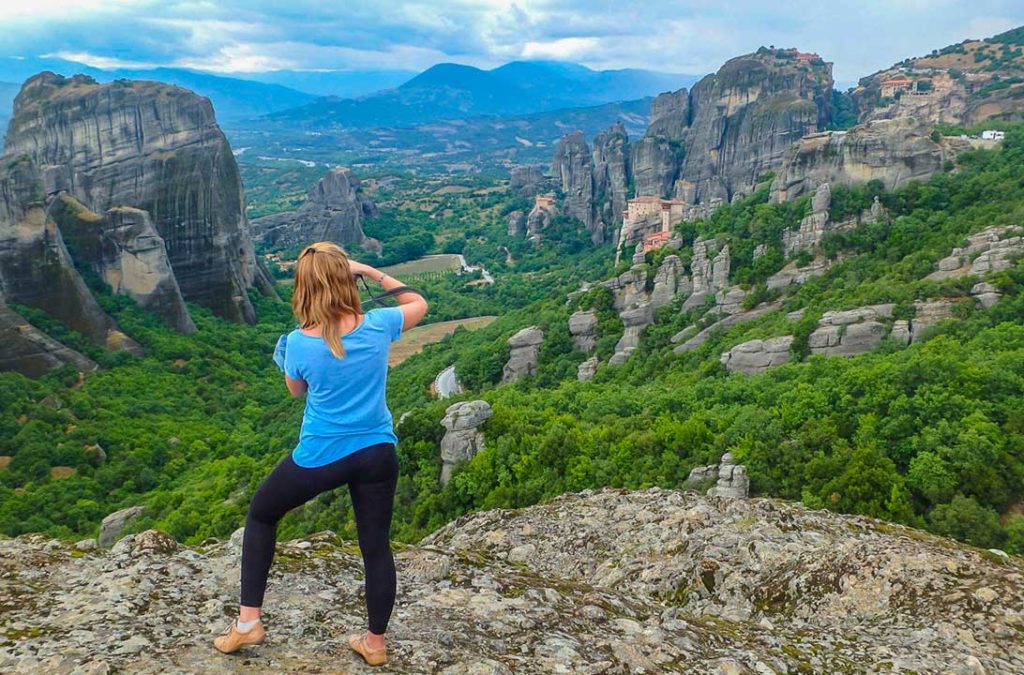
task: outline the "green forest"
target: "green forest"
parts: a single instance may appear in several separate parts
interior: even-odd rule
[[[398,425],[401,471],[393,537],[411,542],[469,510],[529,505],[563,492],[599,487],[683,487],[690,470],[730,452],[750,471],[753,493],[918,526],[980,546],[1024,554],[1024,264],[986,278],[1004,294],[996,306],[983,310],[970,298],[973,276],[938,282],[923,279],[966,235],[993,225],[1024,224],[1024,125],[1011,125],[1002,149],[969,153],[928,182],[888,192],[873,184],[833,190],[836,213],[858,213],[879,197],[890,217],[827,237],[821,251],[835,261],[826,274],[780,292],[767,290],[763,280],[787,263],[779,239],[807,212],[806,200],[772,205],[766,183],[750,197],[723,207],[708,219],[679,225],[685,262],[696,236],[714,237],[733,251],[733,280],[753,288],[756,302],[779,301],[780,309],[715,335],[695,350],[676,356],[668,338],[687,325],[708,323],[707,307],[685,312],[677,304],[661,308],[638,348],[623,366],[602,364],[592,382],[576,382],[576,367],[586,357],[573,347],[566,320],[579,307],[594,307],[599,317],[598,355],[607,359],[623,329],[602,287],[566,298],[582,284],[612,276],[612,246],[592,247],[576,222],[559,219],[539,244],[506,236],[504,216],[523,202],[507,193],[452,197],[441,226],[427,228],[439,253],[457,229],[469,263],[483,263],[498,279],[492,286],[469,286],[467,276],[449,275],[422,284],[431,304],[430,321],[497,313],[497,321],[474,331],[461,330],[391,370],[388,400]],[[262,478],[296,442],[303,401],[290,398],[270,357],[275,338],[293,325],[287,303],[253,297],[261,318],[257,326],[231,325],[192,305],[199,332],[191,337],[172,333],[125,298],[99,293],[106,308],[148,351],[144,359],[104,353],[39,314],[24,310],[30,320],[99,360],[104,367],[78,383],[77,372],[59,371],[38,380],[0,373],[0,454],[13,457],[0,474],[0,531],[9,536],[38,530],[66,539],[94,535],[103,515],[139,503],[147,509],[132,529],[157,527],[188,543],[227,536],[243,523],[249,499]],[[956,318],[940,323],[922,340],[905,347],[887,340],[871,353],[851,358],[808,357],[807,338],[822,312],[892,302],[903,319],[915,299],[958,299]],[[483,426],[487,446],[441,487],[439,445],[445,408],[459,399],[485,399],[495,412]],[[793,362],[755,376],[726,373],[718,356],[743,340],[794,334]],[[278,535],[283,539],[326,528],[354,538],[350,503],[344,491],[324,496],[287,516]],[[499,385],[509,336],[529,324],[545,329],[538,373],[510,385]],[[427,389],[437,372],[453,363],[468,393],[440,402]],[[648,253],[649,279],[666,252]],[[768,254],[754,258],[757,245],[767,244]]]

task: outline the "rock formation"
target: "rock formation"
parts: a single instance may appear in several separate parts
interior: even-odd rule
[[[511,190],[528,197],[532,197],[543,191],[545,178],[539,166],[535,165],[513,166],[510,171],[510,181],[509,185]]]
[[[679,175],[681,161],[683,156],[683,147],[681,141],[657,136],[647,136],[633,144],[631,152],[631,163],[636,194],[638,196],[647,196],[668,197],[672,195],[673,188]]]
[[[961,246],[953,249],[951,255],[938,261],[936,271],[929,275],[928,279],[937,280],[968,275],[981,276],[991,272],[1003,271],[1011,267],[1015,259],[1024,256],[1024,227],[992,226],[981,231],[971,234]]]
[[[843,311],[826,311],[819,321],[816,330],[809,335],[808,344],[811,354],[819,354],[829,356],[852,356],[869,351],[879,344],[889,330],[883,321],[892,317],[893,304],[880,304]]]
[[[777,201],[791,200],[813,191],[823,183],[850,185],[878,179],[889,191],[914,180],[923,181],[943,168],[946,161],[971,148],[968,142],[952,138],[943,138],[936,142],[930,136],[930,128],[913,119],[871,121],[844,131],[830,131],[808,135],[792,145],[785,153],[772,186],[773,199]]]
[[[4,306],[3,324],[5,331],[20,336],[17,340],[0,344],[0,361],[25,374],[40,375],[39,368],[45,364],[71,363],[86,366],[83,370],[91,370],[94,364],[77,353],[55,347],[52,340],[43,339],[38,331],[29,328],[23,318],[5,307],[5,302],[39,309],[101,346],[141,353],[137,345],[120,331],[113,320],[101,309],[79,274],[58,227],[45,204],[42,178],[38,169],[29,159],[4,157],[0,161],[0,306]],[[23,367],[19,362],[20,358],[27,360]]]
[[[509,358],[504,367],[502,383],[512,382],[522,377],[535,374],[537,369],[539,354],[539,348],[544,336],[543,331],[535,326],[530,326],[519,331],[508,340],[510,351]]]
[[[500,675],[564,672],[649,673],[855,673],[903,671],[926,673],[1014,673],[1023,671],[1024,571],[1019,557],[1002,557],[906,527],[764,499],[736,500],[656,488],[635,492],[609,489],[564,495],[529,509],[485,511],[466,515],[412,546],[395,545],[399,595],[389,632],[391,673],[489,673]],[[161,532],[149,531],[123,538],[109,551],[28,535],[0,542],[0,634],[0,670],[7,673],[212,672],[239,667],[254,672],[323,672],[362,672],[366,667],[348,649],[343,636],[364,623],[362,563],[355,545],[328,531],[278,544],[268,592],[270,640],[238,657],[220,657],[208,644],[237,610],[238,556],[230,542],[211,540],[198,549],[183,548]]]
[[[927,330],[942,321],[953,317],[954,301],[943,299],[914,301],[915,313],[910,327],[911,341],[915,342],[921,340]]]
[[[114,207],[102,215],[94,213],[69,194],[61,193],[56,199],[50,210],[75,258],[87,261],[88,266],[117,293],[131,297],[141,307],[161,316],[169,326],[183,333],[193,333],[196,329],[187,309],[168,257],[165,242],[156,229],[148,212],[130,207]]]
[[[644,302],[619,313],[624,325],[624,333],[616,345],[615,352],[608,362],[613,365],[624,363],[639,344],[643,330],[654,321],[654,306],[649,302]]]
[[[46,72],[29,79],[17,97],[5,141],[5,152],[12,157],[26,157],[41,170],[43,198],[66,192],[94,213],[106,213],[109,209],[126,206],[147,211],[166,248],[166,255],[183,296],[231,320],[256,320],[246,292],[260,276],[245,216],[241,181],[231,149],[216,122],[210,102],[186,90],[158,83],[122,80],[102,85],[85,76],[66,78]]]
[[[16,371],[29,377],[39,377],[52,370],[68,364],[81,372],[91,371],[97,368],[97,364],[82,354],[63,345],[29,324],[25,319],[5,305],[0,297],[0,371]]]
[[[506,220],[507,224],[507,234],[511,237],[518,237],[523,235],[527,230],[527,216],[520,210],[513,210],[508,215]],[[543,229],[542,227],[537,229]]]
[[[549,227],[552,219],[556,214],[554,199],[540,196],[535,201],[534,205],[528,215],[526,221],[526,231],[529,238],[535,241],[539,240],[543,231]],[[510,224],[510,234],[512,228]]]
[[[592,379],[596,373],[599,362],[598,358],[596,356],[592,356],[580,363],[577,369],[577,381],[588,381]]]
[[[362,228],[364,219],[378,215],[376,205],[362,190],[360,181],[350,169],[338,167],[328,172],[310,189],[302,206],[296,211],[275,214],[252,220],[254,239],[279,246],[303,245],[317,241],[331,241],[344,246],[375,247],[376,243],[368,240]]]
[[[456,466],[473,458],[484,446],[484,435],[477,428],[493,415],[493,411],[488,403],[482,400],[475,400],[456,403],[448,407],[445,415],[441,422],[446,431],[441,441],[440,450],[442,465],[440,482],[443,486],[449,481]]]
[[[716,243],[712,240],[697,239],[693,245],[693,254],[691,259],[692,281],[691,295],[683,304],[684,311],[704,305],[709,295],[714,295],[719,291],[727,286],[731,263],[731,259],[728,244],[719,251],[715,252]]]
[[[732,453],[725,453],[721,459],[718,469],[718,483],[707,492],[708,496],[736,499],[746,499],[749,495],[749,481],[746,466],[734,464]]]
[[[110,546],[118,540],[121,534],[131,521],[135,519],[144,512],[144,507],[138,506],[133,506],[112,513],[108,515],[102,520],[99,535],[97,540],[97,544],[102,547]]]
[[[576,131],[563,136],[556,145],[552,166],[552,173],[564,196],[562,208],[566,214],[581,221],[591,235],[592,241],[600,244],[603,240],[603,230],[598,226],[595,216],[593,160],[590,149],[582,132]]]
[[[646,136],[651,137],[664,137],[670,139],[681,139],[687,134],[689,123],[689,95],[686,89],[681,89],[675,92],[667,92],[659,94],[652,103],[650,116]]]
[[[729,372],[741,372],[751,376],[772,367],[788,363],[790,359],[790,350],[793,340],[793,336],[783,336],[764,340],[756,339],[739,344],[721,355],[721,362]]]
[[[779,166],[787,149],[806,134],[824,129],[831,116],[831,65],[819,60],[805,60],[784,55],[784,50],[763,50],[758,53],[731,59],[715,74],[707,76],[694,86],[690,94],[690,124],[684,141],[687,152],[679,175],[694,185],[696,202],[718,197],[726,201],[752,191],[760,175]]]
[[[578,311],[574,313],[569,317],[568,328],[576,348],[585,354],[591,353],[594,349],[596,345],[598,321],[596,314],[594,310]]]
[[[734,464],[732,453],[725,453],[722,457],[719,464],[696,467],[689,474],[686,484],[691,486],[698,487],[703,483],[710,480],[715,480],[716,484],[708,489],[706,494],[709,496],[736,499],[747,499],[749,495],[749,479],[745,466]]]
[[[604,226],[621,220],[626,204],[631,173],[629,140],[624,125],[619,121],[609,129],[599,133],[594,138],[592,156],[594,195],[594,202],[597,217]]]

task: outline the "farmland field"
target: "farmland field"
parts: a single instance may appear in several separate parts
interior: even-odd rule
[[[393,367],[419,352],[425,345],[437,342],[460,326],[464,326],[468,330],[472,330],[486,326],[496,319],[496,316],[480,316],[469,318],[440,322],[414,328],[402,335],[400,339],[392,345],[389,357],[389,365]]]
[[[458,271],[461,267],[459,256],[455,254],[440,254],[426,256],[413,260],[381,268],[381,270],[389,275],[402,279],[403,275],[410,276],[428,273],[452,271]]]

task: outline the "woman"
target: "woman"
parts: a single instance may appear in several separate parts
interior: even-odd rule
[[[298,444],[259,487],[250,505],[244,532],[241,567],[241,605],[238,619],[214,643],[225,654],[264,640],[265,632],[260,619],[267,577],[274,553],[277,523],[289,511],[321,493],[348,484],[355,513],[358,539],[365,568],[365,594],[368,612],[368,631],[349,638],[349,646],[373,666],[387,662],[384,636],[394,602],[396,579],[389,534],[398,469],[392,416],[384,400],[389,344],[422,320],[428,309],[425,299],[410,291],[395,296],[400,306],[377,309],[363,314],[355,280],[357,276],[373,279],[387,291],[403,286],[399,281],[367,265],[350,260],[338,245],[321,241],[306,248],[297,261],[292,306],[300,327],[287,335],[284,359],[285,383],[292,396],[308,395]]]

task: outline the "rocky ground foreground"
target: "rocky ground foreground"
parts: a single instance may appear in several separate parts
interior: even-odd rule
[[[393,654],[384,672],[469,674],[686,672],[731,674],[903,672],[934,673],[1024,673],[1024,570],[1021,559],[974,549],[917,531],[862,518],[837,515],[770,500],[734,500],[659,489],[632,492],[609,490],[572,494],[520,511],[493,511],[462,517],[414,546],[399,549],[399,596],[392,624]],[[222,657],[209,643],[235,612],[239,537],[188,550],[157,531],[122,538],[109,550],[90,550],[32,535],[0,541],[0,673],[293,673],[370,672],[345,649],[345,634],[363,623],[361,564],[356,545],[328,532],[280,545],[267,600],[268,642],[239,655]]]

